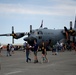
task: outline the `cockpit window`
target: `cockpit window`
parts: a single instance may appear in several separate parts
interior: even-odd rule
[[[34,31],[32,31],[32,34],[34,34]]]
[[[42,31],[38,31],[38,34],[43,34],[43,32]]]
[[[42,39],[42,36],[37,37],[40,39]]]

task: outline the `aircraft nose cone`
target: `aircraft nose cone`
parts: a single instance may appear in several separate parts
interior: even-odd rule
[[[28,37],[27,37],[22,40],[27,41],[28,41]]]
[[[28,37],[24,38],[24,41],[27,41],[38,40],[34,37]]]
[[[30,44],[32,45],[34,42],[34,40],[38,41],[37,40],[35,37],[27,37],[23,39],[25,40],[23,41],[26,41]]]

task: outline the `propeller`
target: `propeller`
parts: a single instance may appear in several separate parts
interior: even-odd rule
[[[64,27],[66,39],[69,40],[69,36],[70,34],[73,35],[71,34],[73,30],[72,29],[72,21],[70,21],[70,29],[67,29],[67,27]]]
[[[12,44],[14,44],[14,39],[18,39],[26,35],[30,36],[30,35],[32,32],[32,25],[30,25],[30,32],[22,32],[14,33],[14,26],[12,26],[12,33],[4,34],[0,34],[0,36],[12,36]]]
[[[16,35],[14,32],[14,27],[12,25],[12,33],[4,34],[0,34],[0,36],[12,36],[12,44],[14,44],[14,38]]]
[[[70,29],[68,31],[71,36],[75,36],[76,35],[76,31],[72,28],[72,21],[70,21]]]
[[[14,27],[12,25],[12,35],[11,33],[12,39],[12,44],[14,44],[14,39],[18,39],[26,35],[31,35],[27,32],[24,32],[14,33]],[[30,26],[30,32],[32,32],[32,26]]]
[[[76,35],[76,29],[75,31],[72,27],[72,21],[70,21],[70,29],[68,29],[65,27],[64,27],[66,39],[69,40],[70,40],[70,36],[72,36],[74,39]],[[73,39],[73,41],[74,41],[74,40]]]
[[[12,25],[12,36],[13,34],[12,39],[12,44],[14,44],[14,27]]]
[[[12,39],[12,44],[14,44],[14,38],[17,39],[23,37],[24,35],[28,35],[28,38],[32,32],[32,25],[30,25],[30,32],[17,33],[14,33],[14,27],[12,25],[12,35],[11,33]]]

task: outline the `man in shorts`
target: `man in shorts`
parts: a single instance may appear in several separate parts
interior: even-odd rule
[[[34,52],[34,63],[38,63],[37,53],[38,51],[38,45],[35,39],[34,42],[34,46],[33,44]]]

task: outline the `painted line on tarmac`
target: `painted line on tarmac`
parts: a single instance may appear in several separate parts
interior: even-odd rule
[[[9,75],[16,74],[21,72],[23,71],[13,71],[15,72],[10,72],[5,74],[5,75]]]

